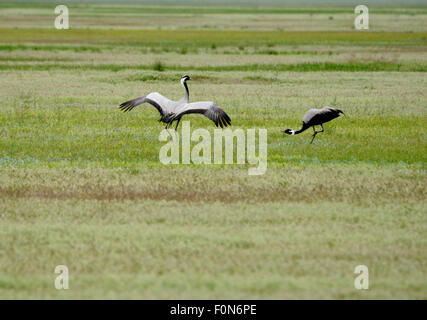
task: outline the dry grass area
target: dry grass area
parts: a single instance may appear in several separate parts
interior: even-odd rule
[[[299,202],[336,201],[367,205],[395,202],[399,203],[403,201],[414,202],[424,201],[426,197],[426,178],[424,170],[420,170],[397,167],[375,169],[369,166],[365,167],[326,165],[320,167],[312,165],[274,167],[268,169],[267,173],[259,177],[252,177],[247,174],[247,169],[225,168],[213,169],[202,167],[171,166],[163,168],[134,168],[130,170],[120,169],[80,169],[76,168],[56,169],[8,169],[0,172],[2,183],[0,195],[7,198],[29,198],[33,197],[50,199],[129,200],[174,200],[180,202],[215,202],[232,203],[236,201],[243,201],[249,203],[257,203],[281,201]]]
[[[153,299],[187,298],[192,299],[317,299],[425,299],[427,295],[426,271],[427,191],[426,43],[425,8],[373,8],[371,32],[351,32],[352,14],[342,7],[323,7],[316,12],[307,8],[264,8],[262,13],[251,7],[167,8],[167,13],[154,6],[73,6],[75,28],[65,34],[51,28],[50,4],[0,4],[0,13],[0,299],[84,298]],[[164,165],[159,162],[161,128],[155,108],[144,105],[124,115],[115,106],[126,100],[155,90],[175,100],[184,94],[178,80],[184,72],[194,78],[190,83],[190,100],[214,100],[232,117],[232,129],[263,128],[268,129],[268,171],[262,176],[248,176],[249,165]],[[325,125],[325,131],[310,145],[311,131],[292,137],[283,135],[280,130],[300,127],[302,115],[311,107],[338,106],[347,115]],[[66,264],[70,271],[70,290],[59,291],[54,288],[55,265]],[[370,290],[362,291],[354,289],[354,267],[366,264],[370,273]],[[209,120],[192,114],[191,129],[206,128],[212,134],[214,127]],[[209,25],[199,25],[206,16],[213,18]]]

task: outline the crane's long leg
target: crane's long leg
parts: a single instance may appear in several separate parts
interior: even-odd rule
[[[315,138],[318,132],[319,133],[324,132],[323,124],[320,124],[320,125],[322,129],[321,131],[316,131],[315,128],[314,124],[313,126],[313,131],[314,131],[311,142],[309,143],[312,144],[312,143]]]
[[[175,129],[176,132],[177,130],[177,128],[181,119],[182,118],[178,118],[177,123]]]
[[[167,132],[168,132],[171,137],[172,141],[173,140],[173,136],[171,134],[168,129],[171,123],[170,122],[166,124],[165,128]]]
[[[312,143],[315,138],[317,134],[317,131],[315,130],[315,126],[311,127],[313,128],[313,132],[314,132],[312,136],[312,139],[310,143],[311,145]]]

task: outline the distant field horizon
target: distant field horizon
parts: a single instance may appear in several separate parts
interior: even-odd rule
[[[201,6],[211,7],[226,5],[231,6],[236,5],[240,5],[244,8],[245,6],[254,5],[261,6],[266,5],[301,5],[312,4],[325,7],[328,7],[336,5],[347,5],[354,6],[356,5],[353,0],[275,0],[266,0],[260,5],[260,1],[256,0],[187,0],[181,0],[177,1],[171,0],[121,0],[117,6],[125,6],[129,4],[140,5],[139,6],[160,4],[161,5],[169,4],[182,5],[198,3]],[[409,0],[405,1],[401,0],[369,0],[364,3],[367,5],[389,6],[396,5],[403,7],[403,8],[415,5],[426,6],[425,2],[422,0]],[[18,0],[14,1],[4,1],[7,3],[16,3],[15,7],[19,7],[21,4],[40,5],[55,3],[55,0]],[[108,4],[115,3],[115,0],[73,0],[71,4]]]

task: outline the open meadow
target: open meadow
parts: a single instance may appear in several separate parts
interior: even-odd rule
[[[108,3],[70,5],[70,30],[54,30],[55,4],[0,2],[0,299],[389,299],[427,299],[427,171],[427,6],[370,6],[370,31],[355,31],[353,5],[319,6],[276,5],[266,6],[186,6],[120,5]],[[264,128],[268,130],[268,169],[264,175],[248,176],[249,165],[161,164],[159,158],[161,125],[156,109],[146,103],[125,114],[116,108],[121,102],[155,91],[177,101],[185,93],[179,82],[182,74],[189,74],[190,101],[213,100],[232,118],[232,129]],[[284,135],[280,130],[299,127],[307,109],[333,105],[347,114],[327,124],[311,145],[311,129],[297,136]],[[66,265],[70,271],[69,290],[56,290],[54,285],[56,265]],[[355,266],[366,265],[369,269],[369,290],[355,290]],[[214,123],[199,115],[188,115],[192,130],[203,127],[213,133]]]

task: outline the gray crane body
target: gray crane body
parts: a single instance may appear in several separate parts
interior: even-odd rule
[[[328,122],[340,116],[340,114],[344,114],[340,109],[332,108],[327,106],[320,109],[311,109],[304,115],[301,129],[298,130],[288,129],[281,131],[289,135],[294,135],[299,134],[311,127],[313,127],[313,137],[310,143],[312,143],[315,137],[318,133],[324,132],[323,124]],[[320,131],[316,131],[315,128],[316,125],[320,125],[323,129]]]

